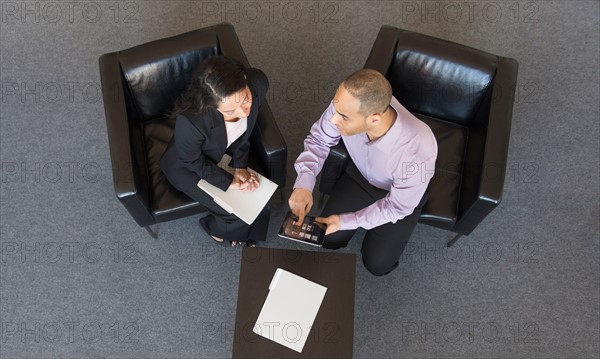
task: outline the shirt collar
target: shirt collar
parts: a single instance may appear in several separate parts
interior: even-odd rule
[[[401,112],[398,107],[399,103],[393,96],[390,105],[396,112],[396,118],[394,122],[388,131],[381,137],[374,141],[369,141],[366,133],[363,134],[366,142],[367,140],[367,145],[377,148],[392,148],[395,143],[399,140],[401,133],[402,125],[400,117]]]

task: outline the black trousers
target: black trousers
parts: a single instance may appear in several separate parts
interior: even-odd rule
[[[198,202],[209,212],[209,215],[200,219],[200,223],[206,232],[210,235],[231,241],[245,242],[250,240],[255,241],[265,241],[269,224],[271,203],[269,202],[250,226],[235,215],[229,213],[215,203],[211,196],[196,186],[181,191],[191,198]]]
[[[420,217],[421,211],[428,198],[426,193],[412,214],[394,223],[387,223],[368,230],[363,240],[361,252],[364,265],[372,274],[379,276],[387,274],[398,266],[398,261]],[[372,186],[359,172],[354,163],[350,162],[335,186],[333,191],[322,212],[321,216],[325,217],[331,215],[357,211],[366,207],[387,195],[388,191]],[[335,249],[346,246],[357,230],[344,230],[325,236],[324,248]]]

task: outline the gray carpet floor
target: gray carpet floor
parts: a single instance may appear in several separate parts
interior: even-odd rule
[[[241,252],[214,246],[191,217],[163,224],[157,241],[140,229],[114,195],[98,68],[99,55],[224,21],[233,23],[252,65],[263,69],[271,80],[270,105],[289,146],[289,188],[295,176],[291,167],[312,122],[320,116],[340,80],[363,65],[381,25],[387,24],[428,34],[517,59],[520,66],[503,203],[470,235],[448,250],[443,244],[452,234],[419,224],[397,270],[387,277],[374,278],[357,262],[354,352],[356,358],[596,358],[600,357],[599,159],[599,3],[595,1],[491,1],[447,2],[425,1],[226,2],[206,1],[61,1],[0,1],[1,150],[0,213],[0,358],[223,358],[231,355]],[[307,249],[301,245],[277,239],[276,232],[288,207],[275,201],[267,247]],[[360,239],[356,239],[343,252],[360,253]]]

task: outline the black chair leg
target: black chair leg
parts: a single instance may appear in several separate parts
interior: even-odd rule
[[[447,247],[451,247],[459,238],[463,236],[462,234],[456,234],[451,240],[447,242]]]
[[[144,227],[148,233],[153,237],[151,238],[157,239],[159,234],[159,225],[157,224],[153,225],[149,225]]]

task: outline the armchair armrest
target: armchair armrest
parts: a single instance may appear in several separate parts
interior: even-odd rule
[[[266,169],[266,176],[271,180],[277,184],[283,189],[286,183],[287,155],[287,146],[273,116],[270,108],[266,100],[261,107],[257,120],[257,123],[250,137],[251,150],[260,166]]]
[[[282,190],[285,186],[286,180],[287,146],[273,116],[267,101],[265,101],[261,108],[258,116],[257,123],[251,135],[250,141],[252,151],[259,163],[259,165],[267,171],[266,176],[271,180],[280,186]],[[221,52],[226,55],[236,59],[248,67],[250,66],[234,28],[230,23],[222,23],[215,26]]]
[[[483,198],[492,200],[499,204],[502,198],[508,154],[509,141],[516,84],[517,80],[518,64],[514,59],[506,58],[499,58],[499,63],[491,101],[483,164],[483,171],[479,196]]]
[[[349,161],[349,155],[342,139],[338,144],[330,149],[330,152],[323,166],[319,187],[319,191],[324,194],[331,194],[335,185],[345,169]]]
[[[117,197],[123,204],[140,226],[145,226],[156,223],[150,212],[149,196],[140,191],[139,177],[134,170],[134,161],[131,150],[129,123],[123,82],[116,53],[111,53],[100,56],[99,65],[107,127],[113,174],[113,183]]]
[[[249,62],[242,48],[241,44],[233,26],[229,23],[221,23],[214,26],[216,31],[220,50],[222,54],[233,58],[239,60],[245,67],[250,67]]]
[[[399,29],[384,24],[380,30],[373,45],[370,53],[365,63],[364,68],[368,68],[376,70],[383,74],[385,76],[395,56],[395,52],[398,40]]]
[[[518,68],[518,63],[514,59],[499,57],[497,70],[493,86],[489,109],[487,128],[485,138],[485,144],[479,180],[479,186],[477,190],[475,200],[466,207],[464,203],[460,204],[459,218],[452,231],[468,235],[501,201],[504,185],[513,108]]]

